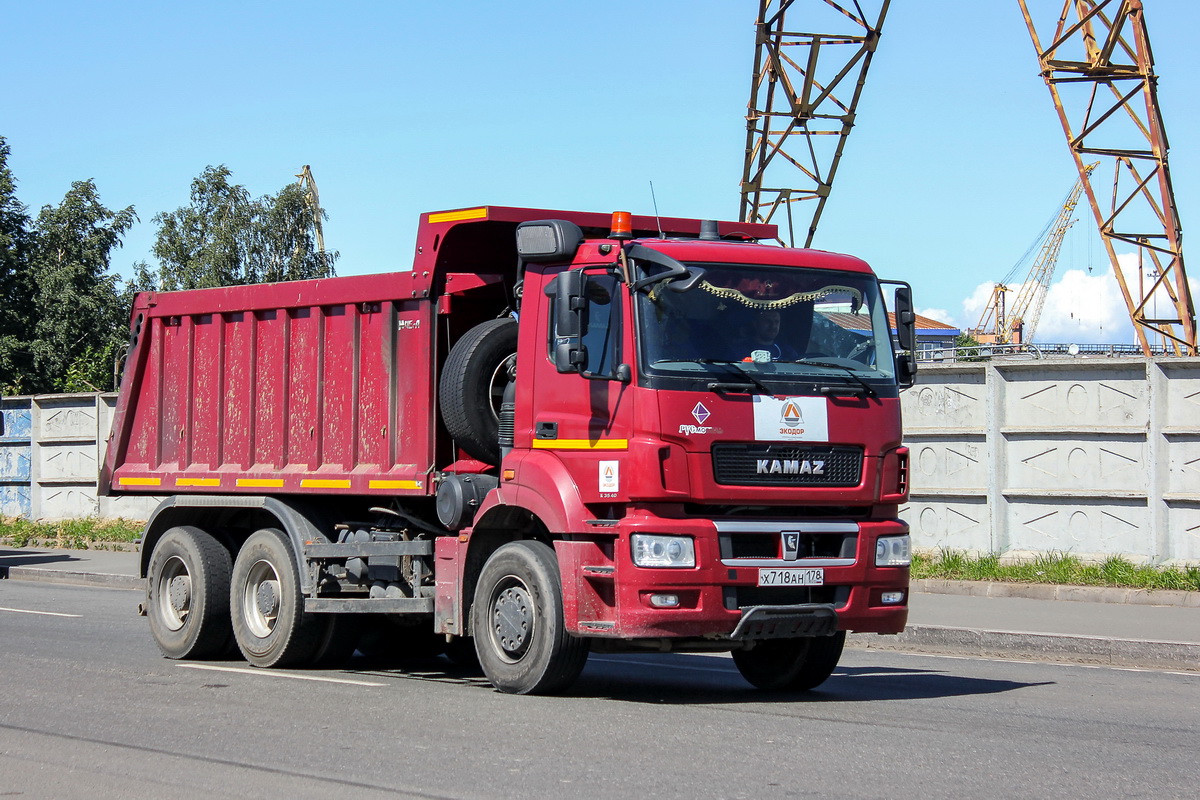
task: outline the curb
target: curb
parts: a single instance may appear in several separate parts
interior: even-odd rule
[[[131,590],[142,589],[145,585],[145,580],[132,575],[75,571],[17,566],[0,566],[0,579],[17,580],[58,584],[105,587],[114,589]]]
[[[849,635],[846,645],[857,649],[901,651],[918,653],[1061,662],[1107,666],[1196,671],[1200,673],[1200,643],[1124,639],[1058,634],[1003,631],[910,624],[903,633],[891,637],[865,633]]]
[[[1110,587],[951,580],[935,579],[916,579],[911,581],[910,591],[921,593],[1066,601],[1200,608],[1200,592],[1177,590],[1156,590]]]

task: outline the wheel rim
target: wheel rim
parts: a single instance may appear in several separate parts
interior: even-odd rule
[[[268,560],[259,560],[252,565],[248,571],[242,592],[243,617],[247,627],[257,638],[265,638],[271,634],[275,627],[281,602],[280,581],[274,566]]]
[[[159,616],[168,629],[177,631],[183,628],[191,611],[192,593],[191,589],[192,579],[186,564],[179,556],[172,556],[164,565],[158,576],[157,595]]]
[[[491,608],[491,633],[502,659],[514,664],[526,655],[534,638],[536,622],[536,610],[532,594],[524,582],[511,575],[498,586]]]
[[[490,409],[493,416],[498,423],[504,393],[510,381],[510,369],[516,358],[516,354],[512,354],[501,361],[494,370],[490,379],[488,391],[491,402]]]

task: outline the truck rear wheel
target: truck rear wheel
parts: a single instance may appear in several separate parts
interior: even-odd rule
[[[340,667],[350,660],[354,653],[362,631],[361,615],[338,613],[325,613],[318,616],[317,622],[321,630],[318,645],[311,656],[310,664],[315,667]]]
[[[518,325],[511,317],[488,321],[472,328],[454,345],[444,365],[440,383],[440,407],[447,430],[461,448],[474,458],[492,464],[499,464],[499,413],[504,391],[509,382],[509,370],[516,353]]]
[[[750,650],[733,651],[732,656],[739,671],[745,679],[757,688],[770,691],[787,689],[801,691],[813,689],[829,678],[839,661],[845,641],[845,631],[839,631],[834,636],[786,639],[773,639],[760,641]]]
[[[310,660],[321,646],[330,621],[303,612],[303,598],[300,591],[299,576],[290,541],[278,529],[262,529],[250,536],[239,551],[233,567],[230,603],[234,634],[243,656],[253,665],[263,667],[295,665]]]
[[[588,654],[588,641],[567,634],[565,629],[559,568],[552,549],[543,543],[532,541],[517,541],[502,546],[487,561],[478,580],[472,611],[472,627],[480,664],[487,678],[499,691],[518,694],[549,694],[564,690],[574,682],[584,667]]]
[[[176,659],[199,659],[221,655],[227,649],[231,634],[229,619],[229,594],[231,559],[228,550],[204,530],[189,525],[168,529],[155,545],[149,562],[147,615],[154,640],[166,657]]]

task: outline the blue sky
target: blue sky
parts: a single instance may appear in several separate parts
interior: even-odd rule
[[[10,143],[19,196],[33,210],[58,201],[74,179],[94,178],[108,207],[135,206],[141,218],[113,263],[118,272],[150,256],[154,214],[186,204],[190,181],[208,165],[223,164],[255,195],[276,191],[310,163],[328,213],[327,244],[341,252],[340,275],[390,271],[408,267],[418,213],[482,203],[651,213],[650,180],[663,215],[736,218],[754,45],[755,0],[609,0],[605,2],[245,2],[165,3],[2,0],[0,65],[7,77],[0,132]],[[1042,229],[1077,177],[1015,0],[894,0],[815,246],[864,256],[882,276],[911,280],[920,307],[963,326],[977,321],[980,288],[1004,276]],[[1200,146],[1197,131],[1200,5],[1180,0],[1145,0],[1171,150],[1171,167],[1184,230],[1200,222]],[[1132,341],[1123,307],[1099,245],[1085,243],[1091,217],[1081,216],[1041,322],[1053,341]],[[1030,0],[1046,26],[1058,15],[1059,0]],[[803,29],[799,2],[789,14],[789,27]]]

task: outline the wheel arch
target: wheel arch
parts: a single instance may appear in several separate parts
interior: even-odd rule
[[[462,600],[461,614],[469,636],[474,633],[470,629],[470,613],[479,576],[485,564],[493,553],[507,543],[524,540],[536,540],[553,547],[553,536],[544,521],[528,509],[512,505],[497,504],[485,509],[472,529],[463,566],[461,594]]]
[[[270,496],[253,496],[174,495],[163,500],[148,519],[142,538],[139,571],[141,578],[147,576],[150,557],[158,541],[167,530],[180,525],[194,525],[210,533],[235,556],[242,542],[258,529],[275,527],[283,531],[291,542],[299,564],[305,541],[331,541],[325,531],[333,530],[331,521],[310,503]],[[301,590],[307,594],[311,589],[311,580],[306,570],[300,569]]]

